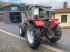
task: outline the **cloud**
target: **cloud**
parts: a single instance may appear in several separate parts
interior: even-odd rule
[[[46,0],[26,0],[26,2],[34,2],[32,3],[37,2],[47,2],[49,0],[44,1]]]
[[[54,8],[58,8],[63,7],[63,2],[66,1],[69,3],[69,7],[70,5],[70,0],[3,0],[1,1],[6,1],[6,2],[10,1],[17,2],[22,2],[32,4],[39,4],[46,5],[50,5]]]
[[[57,3],[63,3],[65,1],[69,1],[67,0],[25,0],[26,3],[37,4],[39,4],[50,5]],[[23,2],[23,1],[22,0],[22,2]]]
[[[46,5],[50,5],[51,3],[50,4],[49,0],[26,0],[25,3],[34,4]],[[49,3],[48,4],[48,2],[49,2]]]
[[[57,2],[61,2],[66,1],[68,0],[54,0]]]
[[[47,2],[51,3],[55,2],[59,2],[68,1],[66,0],[26,0],[27,3],[49,3]]]

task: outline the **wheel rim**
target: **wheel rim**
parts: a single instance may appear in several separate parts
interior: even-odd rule
[[[29,43],[33,43],[33,38],[34,40],[33,33],[33,32],[28,30],[27,31],[27,36]]]
[[[21,27],[19,32],[21,35],[22,32]]]

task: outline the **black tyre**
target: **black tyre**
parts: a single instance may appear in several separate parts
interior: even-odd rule
[[[50,39],[50,42],[55,42],[61,39],[62,33],[61,29],[59,25],[58,25],[54,27],[52,31],[53,31],[54,35],[54,37]]]
[[[26,31],[26,29],[25,24],[20,24],[19,28],[19,32],[20,36],[23,36],[24,38]]]
[[[33,49],[35,49],[39,47],[41,42],[41,37],[40,36],[41,32],[40,34],[40,29],[36,27],[35,27],[32,25],[30,25],[27,29],[27,34],[26,32],[27,36],[27,41],[29,46]]]
[[[60,39],[58,38],[52,38],[51,37],[50,42],[54,43]]]

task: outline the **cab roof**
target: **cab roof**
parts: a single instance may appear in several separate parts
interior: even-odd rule
[[[51,8],[52,6],[47,5],[35,4],[26,4],[27,6],[32,7],[40,7]]]

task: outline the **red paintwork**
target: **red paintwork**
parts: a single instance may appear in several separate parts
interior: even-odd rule
[[[59,24],[60,24],[59,20],[58,19],[54,19],[58,25]]]
[[[44,26],[44,22],[41,20],[36,20],[35,22],[36,26]]]
[[[59,24],[61,23],[57,20],[59,19],[52,19],[50,22],[50,27],[51,29],[58,24]]]

